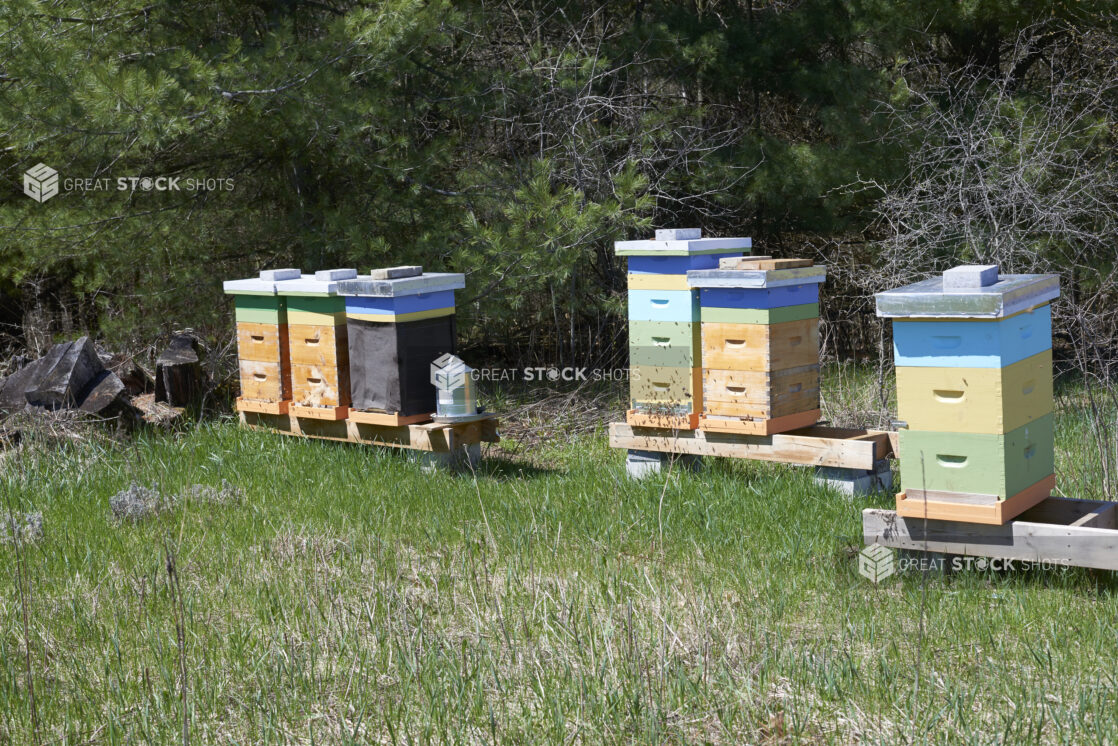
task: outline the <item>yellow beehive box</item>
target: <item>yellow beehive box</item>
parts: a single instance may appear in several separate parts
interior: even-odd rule
[[[1050,349],[1002,368],[920,367],[897,367],[898,416],[910,430],[949,432],[1005,434],[1053,412],[1052,353]]]

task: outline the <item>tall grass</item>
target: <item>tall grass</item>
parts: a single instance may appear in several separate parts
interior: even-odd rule
[[[889,495],[850,499],[813,483],[810,470],[747,462],[715,461],[698,474],[681,471],[635,484],[624,477],[623,454],[609,449],[602,431],[521,458],[514,444],[491,446],[478,474],[430,474],[391,451],[249,433],[223,421],[175,437],[146,435],[135,442],[78,443],[9,454],[0,483],[21,509],[43,511],[44,537],[22,547],[34,600],[28,625],[36,707],[29,701],[14,546],[0,545],[0,742],[29,743],[38,713],[44,743],[179,743],[186,726],[194,743],[666,742],[670,743],[905,742],[1112,743],[1118,740],[1118,690],[1112,655],[1118,627],[1118,596],[1112,577],[1078,570],[895,577],[875,587],[856,573],[862,507],[889,505]],[[174,508],[131,523],[113,518],[108,500],[134,481],[180,497]],[[1060,417],[1060,480],[1082,446],[1075,418]],[[192,484],[221,485],[224,479],[244,490],[244,501],[197,500]],[[173,546],[175,578],[167,571]]]

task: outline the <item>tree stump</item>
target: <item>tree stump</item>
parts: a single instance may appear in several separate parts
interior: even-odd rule
[[[188,334],[181,334],[175,336],[156,362],[156,372],[155,401],[164,402],[176,407],[191,407],[199,402],[204,391],[204,378],[201,363],[200,347],[196,338]]]

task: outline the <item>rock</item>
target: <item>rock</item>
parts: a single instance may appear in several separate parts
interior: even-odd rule
[[[127,390],[120,378],[110,371],[104,371],[97,381],[92,386],[78,408],[82,411],[103,417],[116,417],[134,411],[130,404]]]
[[[0,410],[10,414],[24,409],[28,403],[24,392],[38,379],[38,374],[46,358],[42,358],[20,368],[0,382]]]
[[[181,334],[175,336],[156,362],[155,401],[167,403],[175,407],[188,407],[198,402],[204,390],[200,351],[200,347],[196,338],[188,334]]]
[[[75,341],[56,345],[37,363],[38,367],[24,392],[26,400],[30,404],[51,409],[70,408],[83,400],[94,382],[105,370],[91,340],[84,336]]]

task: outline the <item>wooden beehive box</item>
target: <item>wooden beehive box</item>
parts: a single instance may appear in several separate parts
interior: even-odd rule
[[[702,407],[699,427],[704,430],[764,435],[806,427],[819,420],[819,376],[818,285],[825,280],[825,267],[813,266],[809,260],[776,260],[766,257],[723,260],[718,268],[689,271],[688,282],[699,290],[701,330]]]
[[[740,256],[752,246],[749,238],[702,238],[699,229],[658,229],[654,240],[615,242],[615,253],[628,259],[628,304],[630,351],[630,409],[626,417],[630,425],[690,429],[697,427],[702,405],[701,343],[698,292],[688,284],[687,273],[692,270],[716,268],[722,259]]]
[[[427,420],[436,409],[437,391],[431,380],[431,365],[440,355],[456,352],[455,291],[465,287],[465,275],[452,273],[423,273],[421,267],[400,267],[372,271],[369,275],[339,283],[339,292],[344,296],[348,327],[352,401],[351,417],[364,422],[382,423]]]
[[[299,269],[262,270],[257,278],[227,281],[223,285],[224,293],[234,296],[240,386],[241,394],[237,401],[237,410],[271,414],[286,414],[290,405],[291,391],[290,352],[288,338],[288,319],[285,299],[277,294],[277,286],[285,281],[300,278]]]
[[[293,413],[301,417],[339,421],[347,417],[350,401],[349,353],[344,298],[337,293],[337,282],[356,277],[355,269],[329,269],[283,283],[277,291],[286,301],[291,365]]]
[[[1055,484],[1054,459],[1050,301],[1059,296],[1058,278],[1048,275],[998,275],[996,266],[957,267],[940,277],[876,295],[878,316],[894,319],[894,354],[898,391],[898,416],[906,425],[899,435],[903,490],[897,497],[897,509],[902,516],[1001,524],[1048,497]]]

